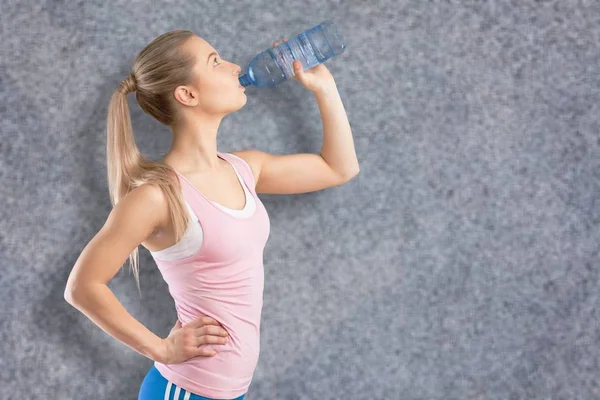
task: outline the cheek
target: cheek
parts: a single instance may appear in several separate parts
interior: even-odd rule
[[[219,105],[227,103],[227,99],[228,95],[222,86],[214,85],[206,85],[203,90],[201,100],[200,102],[203,107],[208,108],[219,108]]]
[[[208,93],[204,92],[199,105],[203,110],[216,113],[231,111],[232,107],[236,110],[240,102],[246,102],[245,95],[241,89],[234,90],[237,88],[229,89],[225,89],[222,87],[219,89],[215,89]]]

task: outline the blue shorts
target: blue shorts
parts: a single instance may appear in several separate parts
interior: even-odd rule
[[[169,381],[161,375],[157,368],[153,365],[142,382],[138,396],[138,400],[219,400],[205,397],[189,392]],[[232,400],[241,400],[245,398],[246,393]]]

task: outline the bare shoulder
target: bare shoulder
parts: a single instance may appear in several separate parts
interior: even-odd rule
[[[112,209],[104,225],[85,247],[78,258],[68,279],[65,296],[73,299],[77,298],[78,287],[84,290],[88,284],[97,283],[105,284],[109,282],[134,250],[151,235],[162,222],[163,217],[166,213],[167,203],[159,187],[148,184],[144,184],[126,194]]]
[[[254,176],[256,182],[258,182],[258,178],[260,174],[261,168],[264,162],[271,154],[254,149],[248,149],[246,150],[241,150],[228,153],[243,159],[249,166],[250,166]]]
[[[115,207],[121,210],[115,210],[117,216],[122,222],[134,224],[134,220],[144,220],[144,222],[139,221],[138,224],[142,226],[151,234],[156,230],[162,227],[168,216],[168,205],[167,200],[163,192],[158,186],[150,184],[143,184],[126,194]]]

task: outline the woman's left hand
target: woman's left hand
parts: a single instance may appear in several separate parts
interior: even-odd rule
[[[293,61],[294,75],[295,73],[294,79],[298,81],[306,88],[312,92],[315,93],[335,87],[335,81],[332,75],[326,66],[322,63],[319,64],[305,71],[300,60]],[[273,47],[277,46],[281,42],[274,42]],[[283,38],[283,42],[287,42],[287,38]]]

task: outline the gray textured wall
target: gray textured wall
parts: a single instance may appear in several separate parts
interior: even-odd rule
[[[140,384],[152,362],[111,338],[62,299],[66,279],[79,253],[104,222],[110,210],[105,171],[105,118],[109,97],[142,47],[164,31],[186,27],[206,39],[226,58],[245,67],[253,55],[285,36],[290,37],[328,18],[337,22],[347,38],[348,51],[326,63],[335,77],[351,123],[362,173],[347,185],[315,193],[283,196],[260,195],[271,215],[272,231],[265,253],[266,275],[260,358],[248,399],[600,399],[599,251],[600,235],[600,152],[599,125],[600,7],[597,1],[310,1],[284,2],[168,1],[146,2],[2,1],[0,16],[1,213],[1,399],[135,399]],[[224,120],[218,137],[221,152],[255,147],[272,153],[319,152],[321,144],[321,123],[314,97],[297,82],[289,81],[271,90],[248,89],[247,106]],[[140,246],[142,302],[128,264],[109,285],[129,312],[157,334],[165,337],[177,318],[168,290],[148,252]],[[136,140],[143,152],[154,159],[168,150],[170,131],[146,115],[129,95]]]

